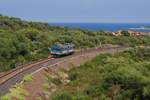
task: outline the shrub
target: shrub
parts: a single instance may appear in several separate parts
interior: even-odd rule
[[[26,82],[31,82],[33,80],[33,76],[31,75],[26,75],[25,77],[24,75],[23,81]]]
[[[73,100],[71,95],[67,93],[62,93],[64,94],[60,94],[54,97],[52,100]]]
[[[75,71],[71,73],[70,73],[69,77],[70,75],[70,80],[72,81],[77,80],[78,73],[79,72]]]
[[[150,66],[150,57],[149,55],[150,49],[142,48],[144,49],[138,48],[133,48],[135,49],[130,49],[123,52],[112,55],[108,54],[102,54],[98,56],[89,62],[86,63],[77,68],[72,69],[69,73],[72,82],[66,86],[62,85],[60,86],[59,90],[55,92],[56,94],[65,93],[69,94],[69,97],[79,100],[112,100],[110,99],[119,100],[149,100],[150,96]],[[59,95],[57,95],[57,97],[62,97]],[[62,92],[65,91],[67,92]]]
[[[121,33],[125,36],[130,36],[130,33],[127,31],[122,31]]]
[[[10,89],[10,93],[6,94],[6,95],[1,97],[0,99],[3,100],[11,100],[15,99],[20,100],[25,100],[25,97],[29,95],[28,94],[27,91],[24,90],[23,85],[19,84],[20,85],[16,85],[15,88]]]

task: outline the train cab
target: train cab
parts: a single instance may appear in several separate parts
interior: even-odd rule
[[[50,48],[49,48],[51,55],[56,56],[60,56],[73,54],[75,52],[74,47],[74,45],[69,43],[65,43],[67,44],[55,44]]]

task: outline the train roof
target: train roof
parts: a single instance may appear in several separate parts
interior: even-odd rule
[[[54,48],[59,48],[57,49],[67,47],[69,47],[67,46],[74,47],[74,44],[70,43],[61,44],[59,43],[57,44],[55,44],[51,47]]]

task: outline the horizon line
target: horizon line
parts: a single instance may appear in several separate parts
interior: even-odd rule
[[[14,16],[9,15],[0,13],[0,15],[10,17],[18,18],[24,21],[32,22],[36,22],[47,23],[90,23],[88,24],[92,23],[90,24],[95,23],[93,24],[97,23],[108,24],[106,23],[110,24],[112,23],[119,24],[123,24],[124,23],[133,24],[131,23],[135,24],[133,23],[138,24],[150,24],[150,22],[137,22],[139,21],[135,22],[136,21],[130,22],[129,21],[123,22],[116,22],[118,21],[110,22],[112,21],[108,22],[99,22],[101,21],[93,22],[87,22],[89,21],[85,22],[80,21],[82,22],[77,21],[75,22],[71,21],[73,22],[69,21],[66,21],[62,22],[64,21],[57,22],[47,21],[37,20],[31,19],[27,19],[22,17]]]

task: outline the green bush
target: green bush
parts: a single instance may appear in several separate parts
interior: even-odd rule
[[[122,31],[121,34],[123,34],[125,36],[130,36],[130,33],[127,31]]]
[[[54,83],[55,85],[59,85],[62,84],[61,78],[57,77],[59,78],[54,78],[51,80],[53,84]]]
[[[118,100],[149,100],[150,96],[150,59],[149,52],[150,54],[150,49],[142,48],[133,48],[135,49],[130,49],[123,52],[112,55],[108,54],[102,54],[98,56],[89,62],[77,68],[72,69],[69,73],[69,74],[71,78],[71,82],[67,86],[61,85],[58,91],[54,92],[57,94],[63,93],[67,93],[62,91],[67,91],[68,95],[69,93],[72,98],[75,98],[75,100],[79,97],[81,97],[80,100],[85,100],[83,99],[90,100],[113,100],[111,99]]]
[[[26,75],[25,77],[24,75],[23,81],[25,82],[29,82],[33,81],[33,76],[31,75]]]
[[[77,29],[69,29],[65,27],[59,27],[49,26],[48,23],[32,22],[23,21],[23,20],[17,18],[4,16],[0,16],[0,65],[3,67],[0,67],[0,72],[5,71],[7,71],[17,67],[18,65],[27,63],[40,59],[45,58],[49,56],[49,52],[48,48],[52,46],[53,44],[57,42],[64,43],[74,43],[76,48],[87,48],[96,46],[104,44],[115,44],[132,46],[143,45],[150,45],[150,37],[148,36],[144,36],[136,37],[126,36],[126,32],[124,32],[125,36],[120,37],[116,37],[109,33],[102,31],[92,32],[87,30]],[[22,59],[20,61],[19,57],[20,58]]]
[[[1,97],[0,98],[2,100],[14,100],[12,99],[19,100],[25,100],[26,96],[28,96],[28,92],[25,90],[24,89],[23,85],[21,84],[17,85],[16,84],[15,88],[10,89],[10,93],[7,94]]]
[[[54,97],[53,100],[73,100],[71,95],[66,93],[62,93],[64,94],[60,94]]]
[[[71,82],[72,81],[77,80],[78,72],[76,71],[74,72],[73,72],[69,75],[70,77]]]

